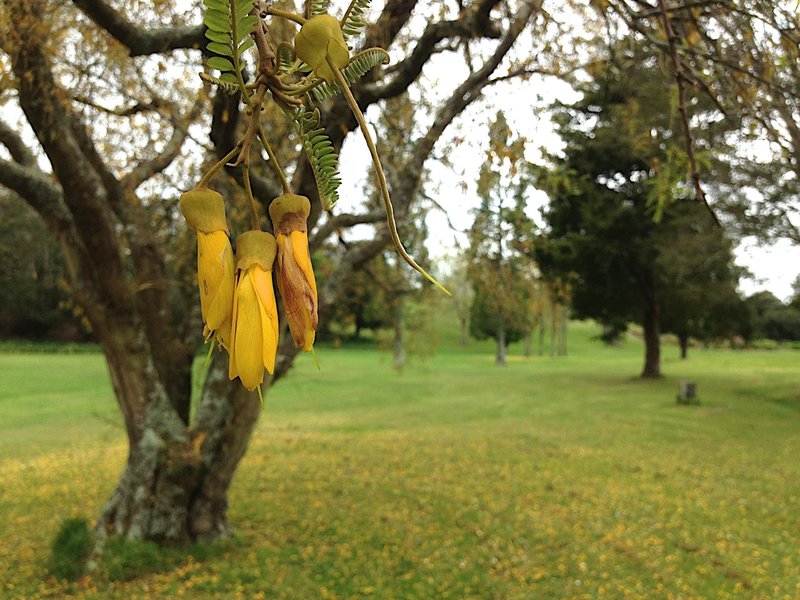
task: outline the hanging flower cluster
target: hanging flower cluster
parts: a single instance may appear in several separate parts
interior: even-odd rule
[[[450,294],[405,251],[398,234],[386,180],[372,136],[349,86],[373,68],[390,60],[384,49],[370,48],[352,55],[345,38],[359,34],[370,0],[351,0],[341,20],[325,12],[328,3],[307,0],[304,16],[281,9],[264,0],[204,0],[207,49],[213,55],[206,64],[220,73],[218,77],[203,73],[201,77],[225,92],[239,95],[249,116],[246,131],[234,148],[205,174],[196,188],[181,195],[180,206],[189,226],[196,231],[198,244],[198,282],[205,338],[216,341],[229,355],[229,379],[239,378],[247,390],[260,389],[265,372],[274,373],[278,343],[279,323],[272,274],[274,269],[288,327],[297,348],[312,353],[318,322],[317,287],[310,257],[308,239],[309,199],[293,193],[260,121],[265,102],[273,102],[291,121],[311,166],[322,206],[330,211],[338,197],[339,178],[336,153],[321,124],[314,104],[341,92],[352,111],[370,152],[392,242],[399,254],[409,265]],[[208,188],[210,178],[225,165],[240,167],[251,215],[251,230],[237,236],[235,254],[231,244],[222,195]],[[250,183],[251,148],[260,140],[284,192],[268,206],[275,236],[262,231]],[[272,44],[265,18],[279,18],[301,25],[292,43]],[[254,75],[246,72],[245,54],[254,47],[259,60]]]
[[[279,319],[273,284],[273,267],[277,264],[277,278],[290,330],[297,346],[307,352],[312,352],[317,324],[317,292],[309,252],[306,221],[310,212],[310,201],[301,195],[284,194],[273,201],[269,208],[278,239],[268,232],[253,229],[237,236],[235,255],[230,242],[223,197],[218,193],[202,185],[181,195],[180,208],[189,226],[196,231],[198,243],[198,283],[205,337],[218,342],[229,354],[229,379],[238,377],[244,386],[252,391],[264,381],[264,371],[274,374],[279,335]]]

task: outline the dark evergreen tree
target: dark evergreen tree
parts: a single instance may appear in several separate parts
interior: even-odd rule
[[[659,70],[657,61],[634,47],[612,49],[609,60],[597,66],[580,102],[557,111],[558,130],[567,145],[561,158],[554,159],[554,169],[540,179],[552,197],[545,215],[549,228],[549,239],[538,247],[537,256],[546,278],[567,277],[573,285],[573,308],[577,317],[596,319],[610,331],[618,331],[621,324],[633,321],[642,324],[646,348],[642,377],[660,377],[660,335],[667,323],[672,330],[685,329],[704,298],[698,293],[693,301],[688,292],[689,282],[695,292],[720,279],[730,290],[736,279],[730,271],[730,247],[707,213],[681,199],[692,196],[685,188],[680,133],[663,100],[670,95],[670,83]],[[707,118],[699,132],[712,139],[726,124]],[[675,286],[680,277],[684,288]]]

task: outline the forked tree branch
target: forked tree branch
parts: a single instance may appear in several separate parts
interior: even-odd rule
[[[0,119],[0,144],[3,144],[8,150],[13,160],[22,165],[27,166],[32,166],[36,164],[36,158],[22,139],[18,132],[12,128],[5,122]]]

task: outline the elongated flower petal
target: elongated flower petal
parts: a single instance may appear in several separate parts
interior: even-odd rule
[[[237,282],[234,297],[231,333],[232,339],[229,366],[229,378],[233,379],[238,376],[247,389],[252,390],[263,382],[265,368],[270,374],[274,372],[278,341],[278,316],[272,281],[271,269],[276,253],[275,240],[271,234],[259,231],[249,231],[237,237]]]
[[[311,351],[315,338],[315,332],[318,322],[317,309],[316,286],[312,287],[304,271],[296,260],[296,248],[290,236],[279,234],[275,237],[278,244],[279,268],[278,279],[279,289],[284,302],[284,308],[289,327],[296,345],[306,351]],[[307,255],[307,242],[305,242],[306,251]],[[301,248],[304,244],[298,244]]]
[[[274,373],[279,334],[279,326],[276,303],[273,286],[271,272],[263,270],[259,267],[254,267],[248,271],[258,298],[262,320],[263,358],[264,366],[270,374]]]
[[[233,253],[228,233],[223,196],[212,190],[204,187],[192,190],[181,195],[180,207],[190,227],[196,230],[198,251],[197,274],[204,331],[207,337],[214,335],[224,348],[229,348],[235,272]]]
[[[252,280],[246,271],[241,273],[237,286],[236,293],[237,306],[235,335],[232,346],[231,360],[235,362],[235,371],[246,388],[252,390],[263,382],[264,363],[263,358],[262,325],[261,310]]]
[[[198,284],[200,293],[201,307],[206,325],[212,330],[218,329],[230,315],[232,308],[231,303],[233,295],[234,279],[234,264],[232,247],[226,233],[222,231],[216,231],[209,233],[197,232],[198,244]]]
[[[275,230],[275,236],[278,252],[278,284],[290,330],[296,345],[306,351],[312,351],[318,320],[318,310],[317,289],[309,253],[306,221],[310,211],[310,202],[306,197],[290,194],[285,194],[275,199],[270,205],[269,211]]]

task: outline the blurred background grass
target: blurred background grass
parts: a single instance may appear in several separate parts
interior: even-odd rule
[[[797,351],[739,351],[693,348],[682,362],[675,347],[664,346],[664,380],[640,381],[641,343],[632,335],[619,347],[605,346],[595,339],[600,329],[591,323],[570,323],[569,357],[522,357],[520,346],[512,346],[507,367],[495,367],[491,342],[458,347],[455,319],[443,315],[435,357],[414,360],[400,375],[391,369],[391,356],[369,345],[319,348],[321,371],[306,357],[266,396],[264,413],[232,488],[230,516],[238,537],[211,549],[192,548],[181,553],[121,547],[97,573],[73,583],[60,582],[46,572],[49,547],[64,518],[97,515],[124,466],[126,444],[102,356],[3,352],[0,362],[0,597],[78,596],[90,598],[175,597],[360,598],[800,597],[800,460],[800,362]],[[689,407],[674,403],[680,379],[695,379],[702,405]]]

